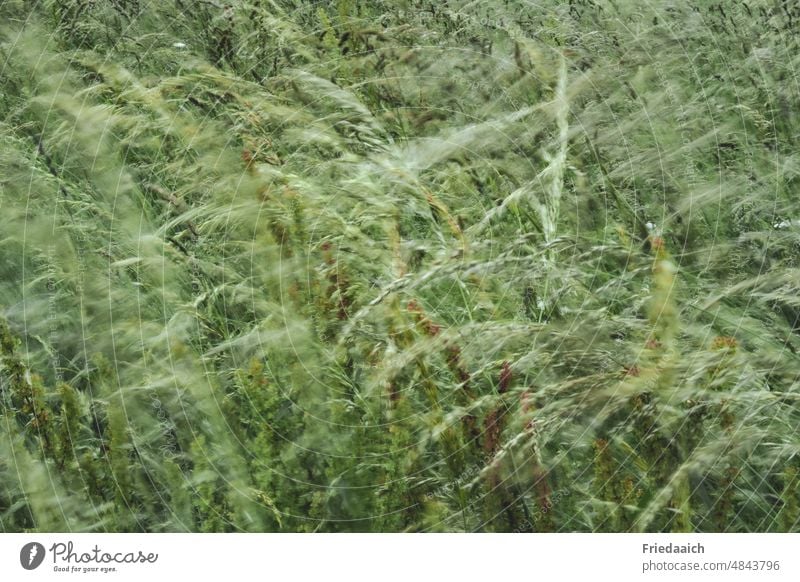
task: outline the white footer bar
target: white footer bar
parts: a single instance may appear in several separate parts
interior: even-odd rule
[[[696,580],[743,580],[800,581],[800,536],[794,534],[333,534],[31,534],[0,534],[0,580],[106,580],[110,582],[177,579],[246,580],[250,579],[367,582],[411,582],[433,580],[472,582],[559,580]]]

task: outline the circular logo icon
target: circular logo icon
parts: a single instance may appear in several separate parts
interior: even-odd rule
[[[23,546],[20,552],[20,562],[23,568],[27,570],[33,570],[40,566],[45,557],[45,549],[43,545],[37,542],[30,542]]]

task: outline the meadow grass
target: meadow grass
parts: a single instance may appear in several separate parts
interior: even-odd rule
[[[734,3],[600,0],[562,2],[295,1],[7,0],[0,3],[0,269],[0,531],[302,531],[649,531],[782,532],[799,530],[800,218],[797,8],[765,0]]]

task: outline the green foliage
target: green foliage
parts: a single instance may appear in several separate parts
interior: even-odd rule
[[[799,13],[787,4],[755,0],[726,5],[579,0],[571,3],[391,1],[361,2],[56,0],[0,3],[3,90],[0,94],[0,206],[5,220],[0,255],[0,523],[4,531],[798,531],[800,218],[796,68]]]

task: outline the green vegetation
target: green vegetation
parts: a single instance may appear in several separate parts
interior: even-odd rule
[[[798,83],[800,8],[777,0],[729,2],[526,1],[280,0],[3,0],[0,13],[0,531],[715,531],[739,532],[800,531],[800,89]]]

